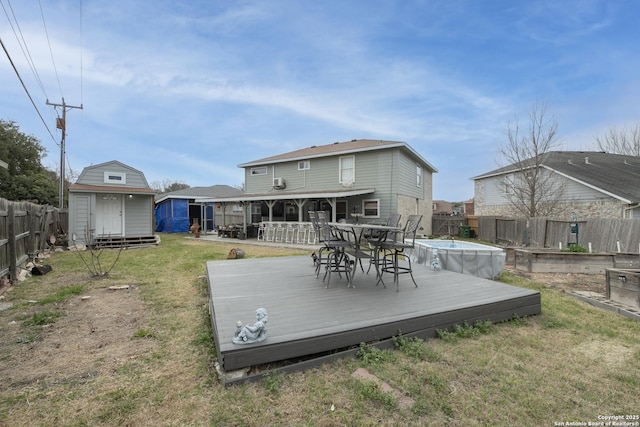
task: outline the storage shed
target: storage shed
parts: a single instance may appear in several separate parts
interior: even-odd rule
[[[199,203],[199,200],[216,197],[238,196],[243,194],[242,190],[226,185],[214,185],[207,187],[192,187],[163,194],[157,196],[155,201],[156,231],[169,233],[188,232],[191,225],[196,221],[205,232],[216,229],[216,213],[214,209],[214,203]]]
[[[84,168],[77,181],[69,187],[69,244],[77,243],[90,244],[100,243],[110,246],[125,246],[142,243],[152,243],[156,241],[153,230],[154,199],[155,191],[151,188],[142,172],[116,160]]]

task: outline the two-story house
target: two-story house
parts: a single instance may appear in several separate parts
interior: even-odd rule
[[[243,202],[251,214],[247,221],[255,223],[265,220],[272,221],[308,221],[308,210],[329,210],[333,221],[358,219],[364,222],[381,222],[394,212],[404,216],[417,213],[424,215],[421,234],[431,234],[432,200],[432,174],[438,170],[405,142],[361,139],[324,145],[316,145],[298,150],[240,164],[245,171],[245,193],[242,197],[218,198],[209,200],[218,203]]]
[[[556,189],[560,189],[558,200],[547,200],[555,204],[555,216],[570,218],[575,214],[578,218],[640,218],[640,157],[596,152],[570,151],[549,152],[538,162],[542,175]],[[488,172],[473,178],[475,185],[474,203],[475,215],[482,216],[518,216],[506,192],[514,190],[506,183],[513,182],[517,174],[530,173],[531,165],[536,163],[528,159],[518,164],[514,164]],[[550,196],[543,194],[540,199],[541,204],[545,202],[544,198]]]

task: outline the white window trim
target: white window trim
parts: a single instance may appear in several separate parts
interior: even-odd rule
[[[418,188],[422,188],[423,187],[424,179],[424,172],[423,168],[419,165],[416,165],[416,183]]]
[[[362,210],[363,218],[379,218],[380,216],[380,199],[366,199],[362,201],[362,207],[361,205]],[[367,215],[365,212],[365,206],[367,202],[375,202],[377,207],[377,214],[375,215]]]
[[[251,176],[265,175],[268,173],[268,169],[267,166],[260,166],[262,167],[257,167],[251,168],[250,175],[251,173]]]
[[[310,160],[304,160],[298,162],[298,170],[309,170],[310,168]]]
[[[111,172],[105,171],[104,174],[104,183],[107,184],[126,184],[126,173],[124,172]]]
[[[355,158],[354,154],[349,156],[343,156],[339,157],[339,183],[342,184],[352,185],[355,183],[356,171]],[[343,171],[342,163],[343,159],[347,159],[348,158],[352,159],[352,163],[353,165],[352,169],[353,171],[352,176],[352,180],[348,181],[343,181],[342,178],[342,169]]]

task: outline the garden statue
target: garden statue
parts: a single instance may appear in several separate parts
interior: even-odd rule
[[[437,249],[434,248],[432,254],[431,265],[431,269],[436,271],[440,271],[441,267]]]
[[[196,239],[200,237],[200,228],[201,228],[197,219],[194,219],[194,221],[190,228],[190,232],[195,235]]]
[[[262,308],[258,308],[256,311],[256,323],[252,325],[247,324],[243,326],[239,320],[236,325],[236,330],[232,341],[236,344],[251,344],[261,342],[267,338],[267,332],[266,325],[268,318],[266,309]]]

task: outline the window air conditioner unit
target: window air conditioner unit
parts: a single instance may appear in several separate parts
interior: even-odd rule
[[[274,178],[273,181],[273,187],[281,189],[281,188],[285,188],[285,184],[283,178],[279,178]]]

